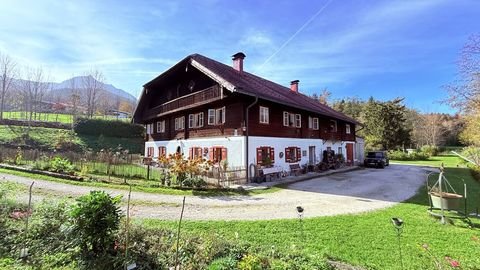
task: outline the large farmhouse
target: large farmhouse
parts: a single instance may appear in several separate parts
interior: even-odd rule
[[[321,161],[324,150],[330,149],[345,156],[348,165],[355,162],[355,130],[357,122],[353,119],[299,92],[299,80],[292,81],[289,88],[244,71],[243,66],[245,55],[237,52],[233,57],[233,67],[198,54],[190,55],[145,85],[134,115],[134,122],[146,125],[145,155],[155,158],[177,152],[183,154],[188,158],[202,157],[217,162],[227,161],[229,167],[246,168],[268,162],[289,172],[291,164],[315,164]]]

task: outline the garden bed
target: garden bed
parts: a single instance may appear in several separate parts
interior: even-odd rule
[[[59,178],[64,179],[76,181],[83,181],[83,177],[67,174],[54,172],[32,169],[19,166],[10,165],[6,164],[0,164],[0,168],[8,169],[18,171],[43,175]]]

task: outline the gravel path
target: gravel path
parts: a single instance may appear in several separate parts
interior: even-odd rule
[[[187,196],[184,217],[189,220],[248,220],[296,218],[296,206],[301,205],[305,210],[305,217],[326,216],[350,213],[356,213],[385,208],[410,198],[424,182],[426,168],[414,166],[392,165],[384,169],[364,169],[330,175],[291,184],[285,189],[277,192],[251,196],[219,196],[215,197]],[[177,219],[180,213],[183,196],[157,194],[138,192],[132,192],[132,216],[146,218]],[[34,193],[37,200],[48,194],[55,194],[55,196],[70,196],[75,197],[86,194],[91,190],[104,190],[113,195],[121,194],[126,198],[128,192],[123,190],[81,186],[77,186],[41,180],[35,180]],[[0,173],[0,181],[13,181],[27,185],[31,183],[32,179]]]

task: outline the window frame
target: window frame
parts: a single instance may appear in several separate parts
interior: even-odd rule
[[[165,133],[165,120],[160,120],[162,121],[157,121],[156,125],[157,129],[157,131],[156,129],[157,133]]]
[[[290,146],[285,148],[285,162],[288,163],[296,163],[300,161],[301,161],[302,156],[301,149],[302,148],[294,146]],[[290,156],[287,156],[287,152],[291,153],[290,154]],[[293,155],[294,159],[292,159],[292,149],[293,151]]]
[[[335,120],[330,120],[330,132],[337,133],[335,132],[339,132],[338,131],[337,121]],[[333,128],[331,127],[333,126]],[[332,124],[333,122],[333,125]]]
[[[175,129],[176,131],[180,130],[184,130],[185,128],[185,116],[180,116],[182,117],[176,117],[175,120]]]
[[[301,114],[295,114],[295,126],[293,127],[300,128],[301,128],[302,125],[301,120]]]
[[[259,123],[262,124],[269,124],[269,107],[261,106],[259,106]]]
[[[188,127],[191,129],[195,128],[199,128],[203,127],[204,121],[204,113],[202,112],[194,114],[189,114],[189,123]]]
[[[284,111],[283,114],[283,126],[297,128],[301,128],[302,124],[301,123],[301,114],[292,113],[290,112]]]
[[[345,133],[347,134],[351,134],[351,125],[349,124],[345,124]]]

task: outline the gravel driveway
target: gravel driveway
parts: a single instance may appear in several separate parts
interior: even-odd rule
[[[326,216],[350,213],[356,213],[385,208],[410,198],[424,182],[426,169],[421,167],[400,165],[392,165],[383,169],[377,169],[371,168],[330,175],[291,184],[286,188],[278,192],[249,196],[220,196],[216,197],[186,196],[184,219],[195,220],[250,220],[296,218],[296,206],[301,205],[305,210],[304,217]],[[133,207],[132,212],[132,217],[170,219],[177,219],[180,214],[183,196],[132,192]],[[71,185],[40,180],[35,180],[35,192],[37,200],[46,194],[55,194],[59,196],[78,196],[88,193],[91,189],[104,190],[113,195],[123,194],[125,199],[128,192],[120,190]],[[0,173],[0,181],[8,180],[18,182],[26,185],[31,183],[31,179]]]

